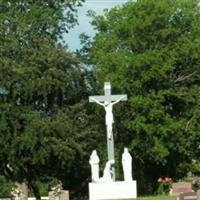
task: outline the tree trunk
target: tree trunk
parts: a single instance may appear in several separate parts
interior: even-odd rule
[[[36,199],[37,200],[41,200],[41,198],[40,194],[39,189],[35,183],[31,182],[29,182],[29,187],[30,189],[33,193]]]

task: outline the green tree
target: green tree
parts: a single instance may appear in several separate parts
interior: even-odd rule
[[[94,71],[98,84],[101,85],[105,81],[109,81],[112,83],[114,92],[128,93],[128,103],[120,106],[116,107],[116,131],[115,140],[120,151],[124,145],[128,146],[133,157],[134,177],[139,181],[139,189],[145,189],[146,192],[152,191],[152,187],[159,176],[170,176],[175,179],[184,176],[192,167],[191,163],[193,159],[199,160],[200,130],[199,122],[200,118],[200,56],[199,52],[200,46],[200,4],[199,0],[139,0],[137,1],[131,1],[120,7],[114,8],[109,11],[105,12],[104,16],[97,16],[91,12],[90,14],[93,18],[92,24],[97,31],[95,37],[90,41],[86,36],[82,37],[83,47],[80,53],[85,62],[93,66]]]
[[[4,176],[0,175],[0,185],[1,183],[0,192],[0,197],[7,197],[5,196],[9,197],[10,196],[10,192],[12,188],[13,184],[10,180],[7,180]]]
[[[0,40],[0,55],[1,59],[0,72],[0,146],[1,150],[0,155],[0,169],[2,174],[12,181],[27,182],[28,186],[38,200],[40,197],[40,193],[37,182],[50,182],[54,179],[62,180],[64,188],[75,190],[82,188],[81,185],[88,176],[89,170],[88,161],[88,156],[85,150],[90,151],[95,140],[98,135],[93,133],[99,128],[93,126],[91,122],[92,117],[90,108],[88,109],[86,100],[90,91],[90,82],[92,80],[84,68],[80,66],[77,58],[59,43],[62,39],[63,32],[73,27],[76,23],[76,6],[80,6],[81,0],[33,1],[8,1],[0,0],[1,11],[0,14],[1,21]],[[93,139],[88,136],[94,134]]]

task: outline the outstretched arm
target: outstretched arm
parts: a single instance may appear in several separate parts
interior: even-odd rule
[[[121,100],[127,96],[125,95],[123,95],[123,96],[119,98],[119,99],[112,103],[112,105],[116,104],[117,103]]]
[[[104,106],[104,104],[98,101],[94,98],[91,97],[91,101],[92,100],[98,104],[102,106]]]

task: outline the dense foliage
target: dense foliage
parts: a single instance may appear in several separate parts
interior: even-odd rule
[[[98,135],[93,133],[99,128],[92,126],[91,121],[92,116],[90,111],[87,106],[87,101],[91,77],[89,71],[86,78],[86,70],[80,66],[75,56],[60,44],[63,33],[76,24],[76,6],[80,5],[81,0],[33,1],[8,1],[0,0],[1,9],[0,16],[1,20],[0,41],[1,56],[0,73],[0,170],[2,174],[12,181],[27,182],[29,188],[38,199],[40,198],[40,193],[37,182],[51,182],[56,180],[61,180],[65,189],[75,190],[83,188],[76,183],[82,184],[89,175],[88,155]],[[90,133],[95,136],[89,137]]]
[[[120,166],[121,155],[124,146],[128,146],[133,158],[133,168],[134,177],[139,182],[139,191],[152,192],[156,184],[157,178],[169,176],[174,180],[185,175],[190,171],[199,171],[200,145],[200,83],[200,4],[199,0],[145,0],[131,1],[123,6],[107,11],[104,16],[96,16],[91,12],[93,19],[92,23],[98,32],[92,40],[85,36],[81,37],[84,46],[80,53],[88,68],[82,67],[76,56],[61,44],[63,34],[76,24],[76,7],[81,5],[82,0],[46,0],[42,1],[32,0],[7,1],[0,0],[0,130],[0,181],[5,187],[0,191],[6,194],[13,183],[4,184],[6,179],[21,182],[27,182],[29,189],[40,200],[40,191],[38,186],[46,183],[50,185],[58,181],[62,181],[64,189],[70,189],[70,196],[86,187],[90,178],[89,155],[92,150],[96,148],[101,160],[101,172],[107,158],[106,149],[104,111],[101,107],[94,104],[88,105],[88,96],[102,93],[103,81],[110,81],[113,87],[113,93],[128,93],[128,102],[120,103],[114,107],[115,124],[114,131],[117,167]],[[122,178],[122,170],[118,167],[117,172],[117,178]]]
[[[93,18],[92,23],[97,31],[96,35],[91,41],[86,37],[82,37],[82,41],[85,45],[81,51],[82,56],[85,62],[93,66],[98,84],[102,86],[104,81],[111,81],[114,92],[127,93],[129,98],[128,103],[120,106],[116,107],[116,126],[115,139],[119,150],[122,145],[127,145],[129,148],[133,157],[134,176],[138,181],[140,190],[144,190],[145,192],[152,191],[153,181],[155,184],[158,177],[169,176],[176,179],[185,175],[193,168],[192,164],[192,160],[199,162],[200,154],[200,127],[199,123],[200,117],[200,28],[200,5],[198,0],[140,0],[136,1],[131,1],[122,7],[112,9],[106,12],[104,16],[97,16],[91,12],[90,14]]]
[[[0,191],[0,197],[9,197],[10,195],[11,188],[12,188],[14,184],[9,180],[4,177],[5,176],[0,175],[0,186],[1,184]]]

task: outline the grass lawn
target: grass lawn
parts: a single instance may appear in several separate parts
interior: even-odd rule
[[[138,200],[176,200],[176,197],[166,196],[151,196],[147,197],[139,197]]]
[[[129,199],[132,200],[176,200],[177,198],[176,197],[166,196],[146,196],[144,197],[139,197],[136,199]],[[80,200],[88,200],[88,197],[84,198]]]

